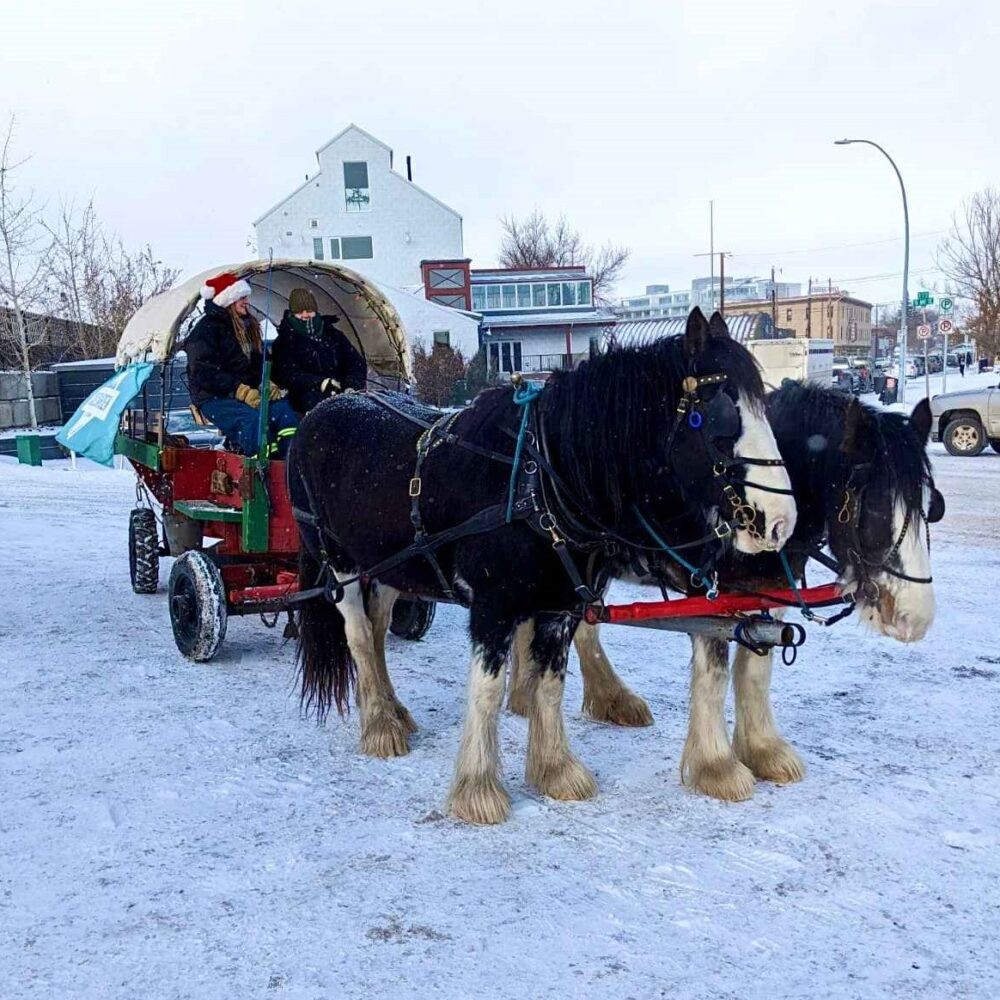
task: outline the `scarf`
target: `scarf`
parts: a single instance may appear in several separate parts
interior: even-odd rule
[[[289,313],[289,322],[292,329],[295,333],[317,340],[323,339],[324,325],[322,318],[318,314],[310,319],[303,320]]]

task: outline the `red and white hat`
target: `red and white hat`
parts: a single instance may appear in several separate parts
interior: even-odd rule
[[[210,300],[221,308],[226,308],[241,299],[250,296],[252,291],[251,287],[247,281],[227,272],[209,279],[200,291],[203,299]]]

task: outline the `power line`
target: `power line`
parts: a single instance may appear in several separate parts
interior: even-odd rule
[[[809,253],[814,253],[837,250],[857,248],[901,242],[905,237],[896,237],[871,241],[831,245],[819,247],[771,252],[739,253],[731,255],[737,258],[766,258]],[[934,237],[947,234],[947,230],[943,230],[911,235],[911,240]]]
[[[843,278],[833,279],[839,284],[856,284],[870,281],[885,280],[902,277],[902,272],[892,272],[888,273],[848,278]],[[938,267],[927,267],[920,269],[912,269],[908,272],[910,276],[927,274],[943,274]]]

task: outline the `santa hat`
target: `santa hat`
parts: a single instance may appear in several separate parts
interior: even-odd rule
[[[202,299],[210,300],[216,305],[222,308],[226,308],[241,299],[250,296],[252,291],[250,284],[246,281],[231,273],[223,273],[208,280],[201,290]]]

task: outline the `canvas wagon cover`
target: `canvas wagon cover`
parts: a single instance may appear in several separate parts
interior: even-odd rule
[[[186,322],[200,306],[202,287],[207,279],[224,272],[231,272],[247,280],[252,288],[251,304],[259,315],[265,315],[276,328],[288,306],[289,292],[296,287],[308,288],[316,299],[321,313],[338,317],[340,330],[361,349],[370,367],[382,375],[410,380],[409,357],[403,324],[394,307],[376,286],[350,269],[334,263],[282,259],[271,262],[260,260],[215,267],[193,277],[144,303],[128,323],[118,344],[116,362],[119,367],[142,360],[164,361],[177,349],[178,334],[187,332]]]

